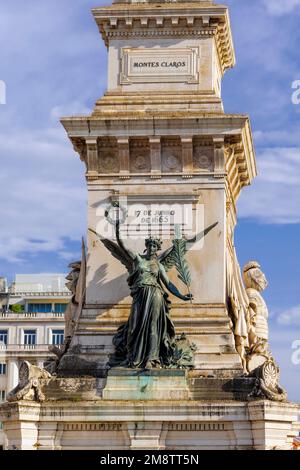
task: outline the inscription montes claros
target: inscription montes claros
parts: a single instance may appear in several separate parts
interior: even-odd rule
[[[186,67],[186,61],[174,61],[170,62],[168,61],[154,61],[152,62],[134,62],[133,65],[134,68],[160,68],[158,67],[165,68],[179,68]]]
[[[163,82],[167,83],[171,82],[186,83],[199,83],[200,57],[200,51],[199,47],[183,47],[181,48],[148,48],[123,48],[121,54],[121,71],[120,80],[122,84],[143,83],[159,83]]]

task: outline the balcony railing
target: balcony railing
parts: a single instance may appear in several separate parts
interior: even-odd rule
[[[31,312],[21,312],[17,313],[15,312],[9,311],[7,312],[0,312],[0,318],[13,319],[35,318],[56,318],[54,317],[62,318],[64,317],[64,313],[60,312],[49,312],[45,313],[39,312],[41,313]]]
[[[27,351],[48,352],[48,348],[50,344],[39,344],[33,345],[15,344],[3,345],[5,344],[0,344],[0,351],[11,352],[20,351],[18,352]]]
[[[32,297],[69,297],[73,294],[69,291],[64,291],[56,292],[50,291],[52,292],[43,291],[45,292],[27,291],[29,292],[23,291],[14,291],[10,293],[11,298],[12,297],[25,297],[23,298]]]

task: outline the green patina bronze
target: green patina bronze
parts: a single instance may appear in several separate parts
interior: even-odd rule
[[[137,369],[168,368],[193,368],[193,347],[185,337],[176,338],[174,325],[169,316],[171,303],[169,299],[168,291],[178,298],[184,301],[192,301],[193,297],[191,293],[182,294],[174,284],[169,279],[167,273],[173,266],[177,269],[179,279],[189,288],[190,282],[190,275],[187,262],[184,258],[187,248],[188,241],[184,239],[177,239],[173,241],[173,246],[159,255],[162,243],[159,239],[150,237],[145,241],[146,247],[144,254],[135,253],[126,247],[120,236],[120,222],[118,218],[115,223],[117,243],[107,239],[101,239],[101,241],[114,257],[118,259],[126,268],[129,274],[127,281],[133,298],[131,310],[128,321],[119,328],[113,340],[116,352],[110,357],[109,367],[123,367]],[[217,224],[213,225],[199,236],[203,236]]]

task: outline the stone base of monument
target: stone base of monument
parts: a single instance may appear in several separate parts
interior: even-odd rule
[[[227,8],[212,1],[164,1],[157,5],[154,1],[115,0],[113,6],[96,8],[93,13],[109,52],[108,89],[89,116],[65,117],[61,121],[75,150],[85,164],[88,195],[88,223],[87,250],[82,249],[82,260],[71,264],[67,280],[73,296],[66,312],[66,342],[61,348],[51,346],[56,355],[44,371],[26,362],[21,364],[19,384],[6,396],[11,403],[0,405],[0,420],[4,426],[8,449],[37,450],[201,450],[292,449],[293,436],[298,435],[300,406],[286,402],[286,392],[279,386],[278,368],[261,344],[266,343],[268,310],[260,293],[267,283],[257,261],[248,263],[244,269],[244,284],[235,251],[234,234],[237,218],[236,204],[243,188],[250,185],[257,172],[250,122],[246,115],[224,114],[221,93],[221,82],[224,72],[235,64],[234,50]],[[167,289],[176,292],[163,274],[165,270],[179,291],[193,293],[193,302],[184,302],[182,296],[167,296],[172,303],[170,315],[176,334],[172,364],[179,368],[146,371],[121,369],[106,370],[115,353],[125,353],[129,340],[141,344],[154,334],[152,327],[159,317],[166,324]],[[140,325],[141,318],[150,324],[140,333],[137,327],[129,328],[127,337],[116,352],[116,333],[122,325]],[[152,252],[141,257],[150,234],[163,238],[164,246],[159,242],[151,242],[156,251],[162,248],[155,263]],[[113,216],[118,205],[124,217],[120,234]],[[156,351],[174,335],[164,332],[157,342]],[[188,245],[179,243],[176,231],[189,241]],[[165,292],[163,297],[157,293],[158,284]],[[112,233],[106,222],[116,227]]]
[[[35,450],[133,450],[137,449],[152,450],[209,450],[252,449],[257,450],[292,449],[293,438],[299,434],[300,424],[297,420],[300,409],[300,405],[252,398],[251,394],[257,382],[256,377],[244,376],[230,378],[222,376],[208,377],[203,372],[174,369],[135,370],[119,368],[107,371],[106,377],[64,377],[52,376],[42,378],[37,382],[27,383],[22,400],[5,404],[0,407],[0,416],[7,438],[6,449]],[[36,401],[37,385],[41,402]]]
[[[229,400],[225,401],[163,400],[104,400],[99,397],[95,400],[91,398],[84,400],[80,398],[80,393],[75,394],[69,381],[69,400],[50,400],[41,404],[30,401],[25,401],[2,405],[1,410],[1,418],[5,423],[5,430],[10,449],[33,450],[133,450],[141,449],[146,450],[229,450],[233,449],[242,450],[252,449],[257,450],[269,450],[292,449],[293,438],[299,433],[299,423],[296,418],[300,410],[298,405],[287,403],[278,403],[262,400],[247,402]]]
[[[128,401],[133,400],[187,400],[189,397],[189,391],[187,377],[187,372],[184,370],[166,370],[168,369],[143,371],[128,369],[112,369],[108,372],[107,381],[102,396],[104,400],[124,400]]]

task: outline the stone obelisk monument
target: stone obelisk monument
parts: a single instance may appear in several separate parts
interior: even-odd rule
[[[21,364],[19,385],[10,394],[0,413],[7,437],[7,448],[30,449],[289,449],[298,430],[297,417],[300,407],[288,402],[286,394],[279,384],[279,371],[268,345],[268,310],[262,296],[267,283],[258,263],[251,260],[241,272],[235,253],[234,232],[237,221],[236,204],[243,187],[249,185],[257,172],[250,124],[247,116],[225,114],[221,94],[222,76],[236,64],[228,8],[208,0],[188,1],[114,0],[112,5],[94,9],[93,14],[108,50],[108,86],[105,95],[98,100],[91,116],[66,117],[61,120],[71,142],[86,167],[88,198],[87,247],[83,246],[82,260],[72,264],[68,280],[73,296],[66,314],[66,338],[63,347],[50,349],[57,356],[42,370],[28,363]]]

